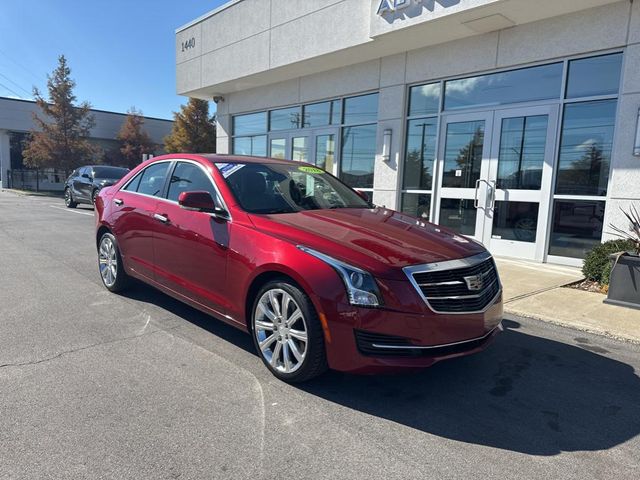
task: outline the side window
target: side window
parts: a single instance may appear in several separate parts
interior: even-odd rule
[[[217,194],[211,181],[202,168],[194,164],[185,162],[179,162],[173,172],[170,182],[167,198],[177,202],[180,193],[188,191],[208,191],[215,200],[217,198]]]
[[[144,172],[140,172],[122,189],[125,191],[129,191],[136,192],[140,183],[140,180]]]
[[[162,192],[170,164],[170,162],[162,162],[160,163],[152,164],[143,171],[136,191],[139,193],[154,196],[159,196]]]

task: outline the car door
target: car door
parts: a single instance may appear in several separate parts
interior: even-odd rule
[[[154,239],[154,255],[156,267],[156,281],[166,287],[222,315],[226,313],[228,306],[226,286],[226,274],[227,252],[229,237],[229,222],[204,212],[185,210],[178,205],[179,194],[186,191],[208,191],[214,199],[220,199],[206,166],[194,161],[177,161],[168,183],[166,196],[168,201],[158,203],[156,212],[157,222]]]
[[[140,172],[128,182],[112,197],[112,215],[113,221],[112,226],[113,232],[118,242],[125,266],[130,271],[151,281],[155,280],[155,271],[153,253],[153,234],[158,222],[154,217],[159,202],[167,202],[163,198],[167,175],[172,165],[172,161],[160,161],[150,165]]]
[[[85,185],[88,179],[83,175],[89,175],[90,171],[90,167],[83,167],[79,169],[78,174],[73,178],[72,183],[72,188],[73,196],[75,200],[81,200],[86,201],[86,194],[84,193],[86,189]]]

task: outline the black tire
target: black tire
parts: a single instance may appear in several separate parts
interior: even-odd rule
[[[270,280],[259,291],[254,300],[250,314],[251,335],[258,355],[274,376],[288,383],[298,383],[307,381],[324,373],[328,368],[325,349],[323,329],[316,311],[309,297],[296,285],[286,278]],[[257,314],[260,299],[271,290],[286,292],[293,300],[302,313],[302,321],[306,329],[307,339],[304,357],[295,371],[288,373],[273,366],[265,357],[260,347],[256,325],[257,317],[262,314]],[[273,334],[277,335],[274,327]],[[291,337],[291,341],[298,341]],[[263,319],[268,318],[263,315]],[[292,353],[291,349],[287,350]]]
[[[91,196],[91,202],[95,207],[95,201],[97,196],[99,192],[99,190],[98,189],[94,189]]]
[[[115,293],[123,291],[130,285],[131,277],[125,272],[119,248],[115,238],[111,233],[107,232],[102,235],[98,247],[98,264],[100,277],[104,286],[110,291]],[[106,251],[103,251],[103,247],[107,248],[107,245],[112,245],[114,250],[113,254],[105,255]],[[109,268],[114,278],[112,282],[108,272],[103,269]],[[115,274],[112,270],[115,263]],[[107,263],[104,263],[106,258]]]
[[[77,207],[78,203],[74,201],[73,196],[71,190],[67,187],[64,191],[64,196],[65,206],[68,208],[75,208]]]

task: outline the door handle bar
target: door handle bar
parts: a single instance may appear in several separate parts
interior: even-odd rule
[[[154,218],[159,221],[163,223],[168,223],[169,221],[168,217],[160,214],[154,214]]]
[[[124,203],[123,200],[119,199],[114,199],[114,204],[118,206],[120,206]]]

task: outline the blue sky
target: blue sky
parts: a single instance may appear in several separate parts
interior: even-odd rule
[[[3,0],[0,3],[0,96],[18,96],[31,99],[32,86],[36,86],[46,93],[46,75],[56,67],[58,55],[63,54],[67,57],[77,86],[75,92],[79,101],[87,100],[97,109],[123,112],[134,106],[150,117],[169,118],[187,99],[175,94],[175,29],[224,3],[223,0]]]

